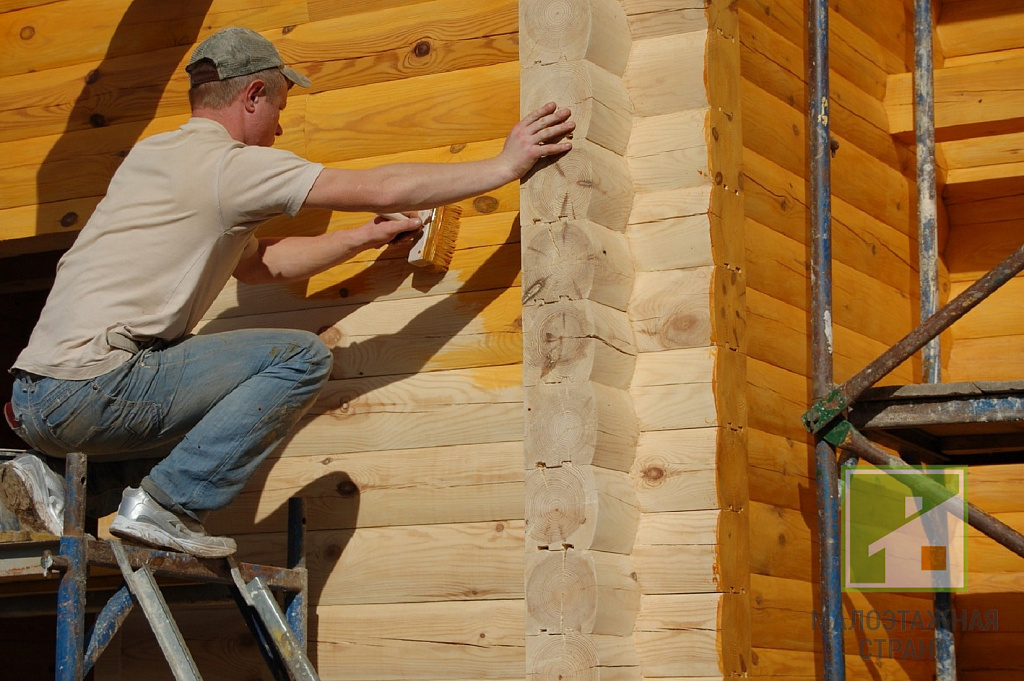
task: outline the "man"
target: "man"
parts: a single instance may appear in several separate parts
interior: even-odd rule
[[[309,80],[285,66],[270,42],[246,28],[228,28],[206,39],[194,52],[187,67],[193,117],[179,129],[140,141],[117,171],[102,202],[58,266],[55,283],[31,339],[12,369],[15,379],[9,419],[19,435],[34,448],[57,458],[75,450],[95,455],[92,461],[128,470],[133,461],[159,459],[137,486],[125,487],[110,531],[122,538],[205,557],[223,557],[235,552],[233,539],[208,535],[200,523],[203,512],[226,506],[310,406],[329,377],[332,355],[313,333],[287,330],[248,330],[197,336],[189,335],[231,275],[248,284],[303,279],[421,227],[421,219],[373,220],[357,228],[310,237],[257,240],[252,233],[261,222],[283,213],[294,215],[302,206],[379,213],[417,211],[479,195],[522,177],[540,158],[569,151],[570,113],[549,103],[514,126],[500,154],[492,159],[458,164],[395,164],[368,170],[331,169],[270,147],[282,131],[278,121],[292,83],[308,88]],[[62,480],[38,457],[28,453],[0,467],[0,500],[29,528],[61,534]],[[123,491],[91,477],[90,498]]]

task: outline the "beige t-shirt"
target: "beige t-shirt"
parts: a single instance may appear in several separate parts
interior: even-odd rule
[[[210,119],[194,118],[177,130],[153,136],[137,144],[114,175],[106,195],[71,248],[59,262],[55,283],[27,346],[13,367],[54,378],[81,380],[103,375],[128,359],[131,353],[110,346],[108,331],[144,343],[153,339],[174,340],[190,332],[214,301],[242,257],[253,252],[257,245],[253,232],[260,223],[281,214],[296,215],[323,166],[286,151],[245,145],[232,139],[224,127]]]

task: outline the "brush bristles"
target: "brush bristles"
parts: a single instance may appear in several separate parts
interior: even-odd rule
[[[448,205],[437,208],[428,230],[420,263],[429,265],[441,271],[447,271],[450,266],[455,249],[459,230],[462,211],[461,207],[457,205]]]

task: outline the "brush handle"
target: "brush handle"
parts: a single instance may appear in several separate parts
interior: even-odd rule
[[[423,224],[423,228],[409,252],[408,261],[411,264],[422,267],[431,264],[423,258],[423,253],[426,246],[435,213],[435,209],[426,209],[418,212]],[[400,213],[387,213],[380,216],[390,220],[405,220],[409,217]]]

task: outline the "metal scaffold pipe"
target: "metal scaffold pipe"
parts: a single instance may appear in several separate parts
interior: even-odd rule
[[[833,389],[832,282],[831,261],[831,210],[828,27],[828,7],[825,0],[808,0],[809,66],[808,121],[810,173],[811,255],[811,279],[812,373],[815,398],[820,400]],[[820,436],[815,437],[816,477],[824,667],[824,680],[842,681],[845,677],[843,632],[844,628],[840,587],[838,465],[835,448]]]

